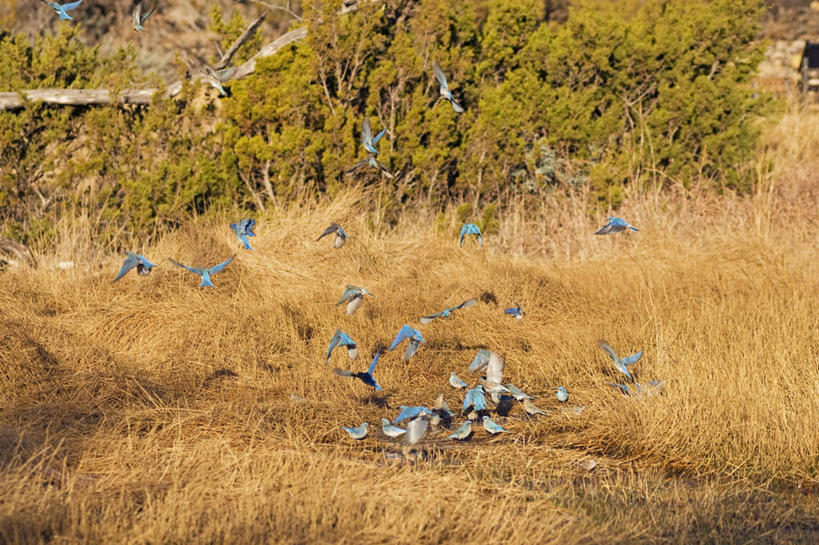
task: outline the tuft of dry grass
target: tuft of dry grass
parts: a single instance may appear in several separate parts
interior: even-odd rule
[[[819,141],[817,119],[790,114],[775,128],[760,163],[760,190],[746,198],[685,189],[631,196],[617,213],[642,230],[603,238],[592,235],[606,214],[590,217],[583,197],[546,196],[536,211],[505,202],[498,235],[487,237],[485,246],[458,245],[454,210],[438,219],[430,209],[407,212],[397,226],[384,225],[370,209],[371,191],[348,190],[324,205],[297,204],[258,216],[254,251],[241,251],[227,224],[242,212],[196,219],[142,252],[161,266],[146,278],[130,275],[112,285],[123,256],[98,255],[71,231],[43,262],[74,259],[74,269],[9,270],[0,277],[0,543],[182,542],[391,543],[639,543],[726,542],[815,543],[819,538],[819,267],[817,257],[818,161],[810,155]],[[447,443],[445,430],[433,431],[411,453],[380,435],[378,419],[394,417],[400,404],[430,404],[442,391],[453,409],[463,400],[446,382],[451,370],[472,381],[465,368],[481,346],[506,354],[506,378],[534,396],[547,415],[529,420],[518,407],[497,419],[510,433],[492,439],[480,428],[468,443]],[[374,376],[386,388],[378,396],[359,382],[332,375],[333,365],[363,370],[376,347],[388,344],[401,325],[486,291],[497,298],[420,327],[427,342],[407,365],[397,351],[384,353]],[[627,398],[607,384],[621,379],[595,341],[600,337],[624,355],[642,349],[646,355],[634,367],[638,381],[664,380],[662,393]],[[168,264],[167,257],[195,266],[211,266],[238,252],[235,262],[214,277],[215,289],[198,289],[198,277]],[[350,318],[335,303],[346,283],[364,286],[377,295]],[[338,327],[358,341],[361,356],[353,363],[339,352],[325,365],[327,342]],[[314,239],[331,220],[341,223],[352,237],[340,251]],[[340,428],[370,421],[370,437],[355,443]],[[508,318],[501,310],[516,301],[528,312],[522,322]],[[558,384],[571,392],[567,408],[553,398]],[[580,463],[592,459],[597,466],[589,472]]]

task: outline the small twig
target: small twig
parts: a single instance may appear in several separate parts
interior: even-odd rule
[[[238,49],[248,40],[249,40],[266,17],[268,13],[267,11],[250,24],[243,34],[238,38],[234,42],[220,60],[214,67],[217,70],[224,68],[229,64],[231,59]]]
[[[283,11],[287,13],[297,20],[302,22],[303,18],[288,8],[283,6],[274,5],[258,0],[249,0],[254,3],[265,7],[270,10],[278,10]]]

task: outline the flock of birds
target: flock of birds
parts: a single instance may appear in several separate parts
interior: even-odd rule
[[[468,373],[481,373],[477,383],[471,386],[452,371],[449,378],[449,385],[456,390],[466,390],[459,415],[465,420],[446,438],[452,440],[468,440],[473,434],[473,425],[478,421],[489,435],[494,435],[508,431],[492,419],[487,395],[494,405],[496,414],[507,414],[511,405],[518,402],[527,416],[535,417],[546,412],[535,405],[533,397],[511,383],[502,383],[506,358],[494,350],[480,349],[467,369]],[[429,427],[450,429],[459,416],[449,406],[441,393],[431,407],[421,406],[401,406],[399,414],[391,421],[385,418],[381,420],[381,431],[387,438],[403,438],[406,445],[414,445],[423,437]],[[627,395],[638,395],[649,389],[660,389],[663,381],[649,381],[646,388],[636,381],[629,368],[642,358],[642,351],[622,358],[605,341],[599,340],[598,345],[612,360],[616,369],[626,377],[623,383],[608,383]],[[407,363],[425,342],[422,332],[406,323],[400,329],[386,351],[393,351],[406,341],[402,360]],[[333,370],[336,375],[357,379],[378,393],[383,389],[373,376],[383,350],[379,347],[366,371],[354,371],[337,367]],[[358,359],[358,344],[346,333],[338,328],[331,337],[324,362],[329,365],[336,349],[344,347],[350,360]],[[346,304],[346,315],[352,315],[361,307],[366,296],[375,298],[374,294],[362,287],[347,285],[336,305]],[[148,275],[156,265],[140,254],[127,252],[127,256],[114,281],[118,281],[135,267],[140,276]],[[209,268],[193,267],[168,259],[171,264],[201,276],[200,287],[214,287],[211,277],[221,271],[235,259],[235,255],[225,261]],[[255,219],[243,219],[229,226],[244,250],[253,250],[249,238],[255,236]],[[450,317],[453,312],[470,308],[478,303],[477,297],[418,319],[421,324],[427,324],[434,320]],[[331,247],[338,249],[344,246],[349,236],[340,224],[333,222],[318,236],[317,242],[327,236],[335,235]],[[609,217],[607,223],[594,233],[598,235],[618,233],[628,229],[639,230],[620,218]],[[461,227],[458,243],[461,247],[466,236],[474,236],[477,245],[483,245],[483,237],[479,225],[467,223]],[[365,422],[358,426],[342,428],[354,439],[362,439],[368,436],[369,423]],[[513,307],[504,308],[504,313],[519,320],[526,315],[519,303]],[[569,398],[569,393],[564,386],[559,386],[554,394],[558,402],[565,403]],[[406,427],[398,426],[405,421]]]
[[[446,439],[466,441],[473,435],[473,424],[479,420],[487,433],[493,435],[508,431],[492,419],[486,396],[487,392],[498,414],[501,407],[518,401],[526,414],[532,417],[546,413],[534,404],[534,398],[511,383],[502,384],[506,358],[493,350],[480,349],[467,370],[471,373],[481,373],[480,378],[472,388],[452,370],[449,385],[456,390],[466,390],[459,415],[465,419]],[[403,437],[406,445],[413,445],[422,438],[430,426],[450,428],[458,416],[448,405],[441,393],[432,406],[401,406],[399,414],[391,421],[382,417],[382,433],[389,438]],[[598,345],[612,360],[616,369],[625,375],[628,383],[609,383],[627,395],[635,395],[647,390],[636,381],[629,368],[642,358],[642,351],[622,358],[605,341],[599,340]],[[378,169],[391,179],[395,175],[377,159],[379,152],[376,146],[385,133],[385,128],[373,137],[369,120],[364,118],[360,140],[368,156],[345,171],[350,173],[362,167]],[[406,364],[426,341],[419,330],[405,323],[386,351],[393,351],[406,340],[407,344],[402,359]],[[379,347],[366,372],[359,372],[338,368],[333,369],[336,375],[357,379],[377,392],[383,390],[373,376],[382,351]],[[222,271],[235,259],[236,255],[212,267],[192,267],[168,258],[169,263],[198,275],[201,279],[200,287],[213,287],[212,276]],[[141,255],[127,251],[127,256],[114,281],[118,281],[135,267],[140,276],[146,276],[157,266]],[[365,296],[376,297],[365,288],[347,285],[337,305],[346,304],[346,315],[352,315],[363,303]],[[337,328],[330,341],[325,362],[330,363],[334,350],[339,347],[346,348],[348,357],[354,361],[358,356],[357,343],[346,333]],[[223,86],[235,73],[236,66],[218,70],[205,66],[202,70],[206,80],[224,96],[228,95]],[[436,61],[432,61],[433,73],[439,84],[439,99],[447,100],[458,114],[465,110],[453,97],[443,71]],[[255,219],[243,219],[229,226],[245,250],[253,250],[248,238],[254,236]],[[450,317],[453,312],[474,306],[478,300],[474,298],[419,319],[422,325],[437,319]],[[594,234],[600,235],[617,233],[628,229],[639,230],[618,217],[609,217],[607,223]],[[335,234],[332,247],[339,250],[346,242],[349,236],[339,224],[332,223],[316,240]],[[480,226],[467,222],[460,230],[459,245],[463,245],[465,237],[474,236],[478,244],[484,245]],[[82,0],[65,4],[39,0],[54,9],[61,19],[72,20],[68,12],[78,7]],[[143,13],[140,4],[135,7],[132,18],[134,31],[144,31],[144,25],[155,9]],[[364,439],[368,434],[368,421],[358,426],[342,428],[354,439]],[[519,320],[526,314],[519,304],[506,308],[504,313]],[[558,402],[565,403],[570,397],[565,387],[559,386],[555,394]],[[648,388],[661,388],[662,381],[648,381]],[[398,427],[401,422],[406,422],[406,427]]]

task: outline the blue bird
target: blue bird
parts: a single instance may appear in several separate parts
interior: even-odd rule
[[[593,234],[600,235],[616,233],[626,230],[627,228],[638,232],[639,230],[623,220],[616,217],[607,217],[608,223]]]
[[[402,342],[406,339],[409,339],[409,343],[402,358],[405,363],[413,356],[420,346],[420,344],[425,342],[420,332],[406,324],[402,326],[397,335],[389,347],[388,350],[392,351]]]
[[[452,371],[449,380],[450,385],[454,388],[459,389],[466,388],[468,384],[458,377],[454,371]]]
[[[248,237],[256,236],[253,230],[255,223],[255,219],[243,219],[236,223],[231,223],[230,226],[238,240],[243,243],[244,249],[250,250],[254,249],[250,246]]]
[[[352,428],[350,427],[342,427],[350,436],[351,438],[359,440],[365,438],[367,435],[368,422],[364,422],[364,423],[357,427]]]
[[[368,118],[365,118],[363,122],[362,133],[362,143],[367,152],[374,155],[378,155],[379,151],[374,147],[386,132],[386,127],[373,138],[372,135],[370,125]]]
[[[178,267],[183,268],[198,275],[202,278],[200,285],[200,287],[214,287],[209,277],[222,271],[226,266],[232,262],[235,257],[235,255],[226,261],[210,268],[193,268],[170,259],[169,260],[172,264]]]
[[[145,22],[151,15],[154,12],[155,8],[150,9],[148,12],[143,15],[142,12],[142,5],[140,2],[135,8],[133,14],[133,27],[135,31],[144,31],[143,25]]]
[[[482,385],[478,385],[467,391],[462,408],[462,414],[466,414],[472,411],[476,412],[487,410],[487,404],[483,387]]]
[[[456,431],[447,437],[447,439],[464,440],[468,438],[472,433],[472,420],[466,420]]]
[[[619,358],[611,347],[603,340],[598,340],[597,342],[598,346],[608,354],[613,361],[616,368],[627,376],[630,380],[634,381],[634,377],[629,373],[628,366],[632,365],[641,359],[643,352],[641,351],[625,358]]]
[[[387,436],[391,438],[396,438],[406,433],[408,430],[395,426],[391,425],[390,421],[385,418],[381,418],[382,426],[382,432]]]
[[[456,113],[461,113],[465,110],[455,101],[449,88],[447,82],[445,75],[443,71],[436,61],[433,61],[433,72],[439,84],[439,99],[443,98],[449,101]]]
[[[351,371],[338,368],[333,369],[336,375],[357,378],[359,379],[367,385],[374,388],[377,391],[381,391],[382,387],[374,380],[373,375],[376,366],[381,352],[378,350],[367,371],[355,373]]]
[[[457,305],[443,310],[437,313],[427,316],[422,317],[418,320],[423,324],[426,324],[430,322],[434,319],[440,317],[449,317],[453,311],[464,308],[468,308],[477,304],[477,298],[473,298]]]
[[[364,295],[368,295],[374,298],[376,297],[374,295],[364,288],[351,285],[347,285],[340,300],[335,304],[340,305],[347,301],[348,303],[346,309],[346,315],[351,315],[360,307],[364,299]]]
[[[357,345],[347,334],[338,329],[334,333],[330,341],[326,358],[326,363],[329,363],[332,351],[338,346],[343,346],[347,348],[349,358],[353,360],[357,359]],[[370,366],[374,368],[374,364]]]
[[[374,169],[380,170],[387,178],[392,179],[396,176],[386,166],[376,159],[374,154],[370,153],[367,158],[356,163],[344,172],[345,175],[348,175],[362,167],[368,166]]]
[[[569,397],[569,393],[567,391],[563,386],[559,386],[557,390],[556,397],[556,399],[560,402],[565,402],[567,401]]]
[[[202,73],[204,78],[210,85],[219,90],[221,96],[228,96],[228,92],[224,88],[222,84],[226,82],[232,78],[238,68],[234,66],[218,70],[216,70],[209,66],[206,65],[202,67]]]
[[[484,429],[492,435],[503,432],[508,432],[506,430],[492,420],[488,415],[484,415],[482,420]]]
[[[69,16],[67,12],[74,9],[79,6],[82,2],[82,0],[61,5],[61,4],[49,2],[45,0],[39,0],[48,5],[55,10],[61,20],[73,20],[71,16]]]
[[[510,315],[519,320],[524,317],[525,313],[518,303],[515,303],[516,307],[505,308],[505,314]]]
[[[346,242],[348,235],[340,225],[334,222],[332,222],[316,240],[317,241],[321,240],[325,236],[335,233],[336,237],[332,246],[337,249],[341,248]]]
[[[144,257],[141,255],[130,252],[126,252],[127,256],[119,272],[113,282],[116,282],[132,269],[136,266],[137,272],[140,276],[147,276],[155,266]]]
[[[412,419],[422,414],[426,414],[428,416],[433,416],[432,411],[425,407],[421,406],[406,406],[402,405],[400,408],[400,412],[398,416],[392,421],[393,424],[397,424],[404,420]]]
[[[466,235],[475,235],[480,245],[484,244],[483,243],[482,238],[482,234],[479,227],[473,223],[467,223],[462,226],[460,233],[459,245],[462,246]]]

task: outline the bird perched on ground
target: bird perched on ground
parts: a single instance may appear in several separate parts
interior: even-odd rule
[[[457,305],[443,310],[437,313],[427,316],[422,317],[418,320],[423,324],[426,324],[439,317],[449,317],[453,311],[464,308],[468,308],[477,304],[477,298],[472,298]]]
[[[538,414],[546,414],[546,412],[535,406],[531,399],[527,398],[522,399],[522,404],[525,412],[531,416],[534,416]]]
[[[368,422],[364,422],[364,423],[357,427],[352,428],[350,427],[343,427],[344,430],[349,434],[351,438],[359,440],[365,438],[367,435]]]
[[[396,438],[408,432],[406,430],[396,426],[391,425],[390,421],[385,418],[381,418],[382,426],[382,432],[387,436],[391,438]]]
[[[616,233],[626,230],[627,228],[636,231],[640,230],[634,227],[620,218],[614,217],[607,217],[607,223],[593,234],[600,235]]]
[[[479,227],[473,223],[467,223],[462,226],[460,233],[459,245],[462,246],[466,235],[475,235],[480,245],[482,245],[482,234]]]
[[[373,375],[376,366],[380,355],[380,349],[375,356],[366,372],[358,372],[356,373],[351,371],[338,368],[333,369],[336,375],[357,378],[359,379],[367,385],[373,388],[377,391],[381,391],[382,387],[374,380]]]
[[[462,407],[462,414],[467,414],[474,411],[476,413],[487,410],[487,405],[483,387],[482,385],[478,385],[467,391]]]
[[[439,84],[439,92],[440,98],[444,98],[445,100],[449,101],[456,113],[462,113],[464,110],[454,99],[448,85],[447,80],[443,71],[436,61],[433,61],[432,65],[434,74]]]
[[[516,307],[510,307],[505,309],[505,314],[510,315],[519,320],[524,317],[525,313],[518,303],[515,303]]]
[[[386,166],[376,159],[375,154],[369,154],[367,158],[356,163],[344,172],[347,176],[348,175],[362,167],[368,166],[375,169],[379,169],[386,176],[390,179],[394,178],[395,176]]]
[[[506,432],[506,430],[492,420],[488,415],[484,415],[482,420],[484,429],[492,435],[503,432]]]
[[[533,397],[525,393],[519,388],[512,383],[508,383],[506,386],[507,390],[516,400],[521,402],[525,399],[533,399]]]
[[[449,382],[452,387],[458,389],[466,388],[468,384],[458,377],[454,371],[450,374]]]
[[[396,424],[402,421],[414,418],[421,414],[425,414],[431,417],[434,414],[428,408],[421,406],[406,406],[402,405],[400,408],[400,412],[398,416],[394,419],[392,423]]]
[[[619,358],[611,347],[603,340],[598,340],[597,342],[598,346],[608,354],[614,363],[616,368],[627,376],[629,380],[634,380],[628,369],[628,366],[632,365],[641,359],[643,352],[641,351],[624,358]]]
[[[342,247],[346,242],[348,236],[342,227],[338,223],[332,222],[325,230],[316,240],[317,241],[321,240],[325,236],[335,233],[336,237],[332,246],[337,249]]]
[[[168,259],[172,264],[178,267],[183,268],[198,275],[202,278],[200,285],[200,287],[214,287],[209,277],[222,271],[226,266],[232,262],[235,257],[235,255],[229,259],[217,265],[210,268],[194,268],[177,262],[172,259]]]
[[[351,285],[347,285],[340,300],[335,304],[340,305],[347,301],[348,303],[346,309],[346,315],[351,315],[360,307],[364,299],[364,295],[368,295],[374,298],[375,296],[370,292],[364,288]]]
[[[142,4],[138,3],[134,9],[132,18],[133,20],[133,27],[135,31],[144,31],[143,25],[147,19],[151,16],[155,9],[156,8],[151,8],[149,11],[142,15]]]
[[[126,252],[127,256],[121,268],[113,282],[116,282],[136,266],[138,275],[143,276],[148,275],[155,266],[144,257],[141,255],[130,252]]]
[[[420,346],[420,344],[425,342],[419,331],[406,324],[402,326],[397,335],[387,350],[393,351],[404,339],[409,339],[409,343],[402,358],[405,363],[413,356]]]
[[[253,230],[255,223],[255,219],[243,219],[236,223],[231,223],[230,226],[236,237],[243,245],[244,249],[250,250],[254,249],[249,244],[249,237],[256,236]]]
[[[563,386],[559,386],[557,390],[556,397],[556,399],[560,402],[565,402],[567,401],[569,397],[569,393],[567,391]]]
[[[82,0],[65,4],[61,4],[49,2],[45,0],[39,0],[52,8],[53,8],[58,15],[60,19],[65,20],[73,20],[71,16],[69,16],[67,12],[74,9],[79,6],[82,2]]]
[[[332,351],[338,346],[343,346],[347,348],[349,358],[353,360],[357,359],[357,345],[347,334],[338,329],[334,333],[330,341],[326,358],[326,363],[329,363]]]
[[[472,433],[472,420],[466,420],[456,431],[447,437],[447,439],[464,440],[468,438]]]
[[[228,96],[227,92],[224,88],[222,84],[231,79],[235,73],[237,69],[235,66],[217,70],[205,64],[201,69],[203,77],[210,85],[219,90],[221,96]]]
[[[373,138],[372,135],[368,118],[365,118],[363,122],[362,131],[362,144],[367,151],[368,152],[374,155],[378,155],[379,151],[375,146],[386,132],[386,127]]]

